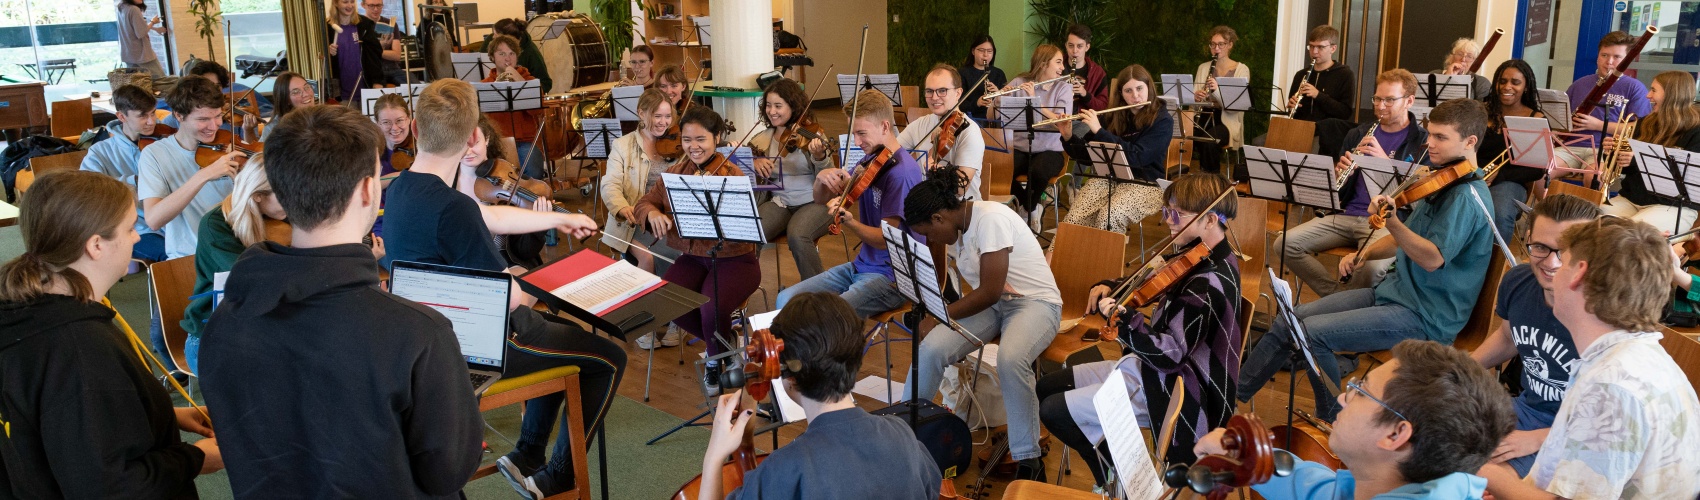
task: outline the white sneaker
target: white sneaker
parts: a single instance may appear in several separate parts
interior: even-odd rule
[[[1031,230],[1036,234],[1041,233],[1043,229],[1043,209],[1037,209],[1033,212],[1027,215],[1027,217]]]
[[[674,347],[680,345],[682,335],[677,326],[670,324],[668,330],[661,338],[659,344],[664,347]],[[635,341],[636,345],[641,349],[648,350],[652,350],[657,348],[654,331],[642,336]]]

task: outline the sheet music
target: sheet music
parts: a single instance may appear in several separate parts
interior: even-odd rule
[[[1180,108],[1180,102],[1178,97],[1164,95],[1158,97],[1165,103],[1164,112],[1169,114],[1172,122],[1173,128],[1171,137],[1176,138],[1184,137],[1183,123],[1179,114]]]
[[[411,115],[414,108],[415,97],[424,89],[425,84],[409,84],[390,88],[374,89],[361,89],[361,102],[363,113],[376,121],[375,103],[382,95],[391,94],[401,95],[407,103]]]
[[[645,292],[661,282],[661,278],[640,269],[626,260],[616,260],[614,263],[551,291],[552,294],[592,314],[601,315],[627,299]]]
[[[886,404],[892,404],[900,400],[899,393],[903,392],[901,384],[879,376],[869,376],[859,380],[854,384],[852,392],[874,399]]]
[[[1291,184],[1292,201],[1305,206],[1328,209],[1340,209],[1339,194],[1334,188],[1337,179],[1332,160],[1328,156],[1295,153],[1274,149],[1247,145],[1245,151],[1252,195],[1261,198],[1275,200],[1286,200],[1288,191],[1288,184]]]
[[[1413,105],[1408,108],[1408,111],[1412,113],[1416,119],[1418,123],[1426,125],[1428,116],[1432,112],[1433,108],[1431,107],[1417,105]]]
[[[735,149],[731,147],[720,147],[715,150],[741,169],[744,175],[750,179],[753,189],[759,191],[771,191],[783,189],[783,176],[780,171],[782,158],[776,157],[766,157],[773,161],[774,170],[766,180],[769,182],[763,183],[763,179],[759,178],[754,165],[755,157],[751,147],[743,146]]]
[[[482,82],[471,84],[477,92],[481,112],[488,113],[537,109],[542,108],[542,94],[539,80],[532,80],[509,82]]]
[[[1521,117],[1503,116],[1506,123],[1505,135],[1509,154],[1513,159],[1511,164],[1544,169],[1551,164],[1553,152],[1551,129],[1549,121],[1543,118]]]
[[[1441,75],[1432,73],[1418,76],[1418,85],[1417,102],[1429,107],[1437,106],[1441,102],[1454,99],[1471,98],[1471,87],[1473,83],[1473,75]]]
[[[859,81],[856,74],[836,74],[840,95],[842,101],[848,103],[853,100],[856,93],[870,86],[888,97],[896,107],[906,106],[901,102],[900,83],[899,74],[862,74],[863,79]]]
[[[848,170],[852,169],[852,166],[859,164],[866,154],[863,150],[853,142],[848,134],[841,134],[838,136],[839,154],[845,158],[842,164]]]
[[[488,55],[482,52],[457,53],[450,54],[454,70],[457,78],[470,83],[480,83],[494,65]]]
[[[994,109],[995,117],[1002,123],[1005,130],[1014,131],[1024,131],[1030,129],[1028,117],[1025,111],[1034,98],[1027,96],[1005,96],[997,99],[997,105]],[[1035,108],[1034,115],[1041,115]]]
[[[596,118],[584,118],[580,122],[585,143],[585,156],[589,158],[600,159],[608,158],[610,148],[615,140],[619,139],[622,134],[621,123],[619,119]]]
[[[698,37],[698,41],[701,46],[711,46],[712,40],[711,18],[708,16],[687,16],[695,27],[694,34]]]
[[[1126,157],[1125,152],[1119,144],[1093,141],[1087,144],[1087,148],[1093,169],[1099,176],[1112,177],[1119,180],[1135,181],[1132,170]]]
[[[1219,77],[1217,79],[1218,90],[1222,95],[1224,103],[1224,109],[1234,111],[1243,111],[1250,110],[1251,104],[1249,93],[1249,87],[1250,79],[1246,77]]]
[[[638,101],[645,89],[642,85],[630,85],[632,86],[614,87],[611,91],[611,95],[614,101],[615,118],[620,121],[639,121],[640,119],[636,113]]]
[[[1161,74],[1160,78],[1163,91],[1162,95],[1166,97],[1172,97],[1178,100],[1178,104],[1197,104],[1194,94],[1196,87],[1193,74]]]
[[[1564,92],[1551,89],[1537,89],[1539,104],[1540,108],[1552,130],[1563,131],[1569,131],[1569,117],[1573,115],[1568,97]]]
[[[1124,498],[1144,500],[1161,498],[1165,488],[1156,472],[1156,466],[1148,451],[1148,446],[1141,429],[1124,376],[1119,369],[1112,369],[1110,375],[1093,396],[1093,401],[1116,471]]]
[[[1413,163],[1390,159],[1367,156],[1353,153],[1351,157],[1361,173],[1360,178],[1368,179],[1372,184],[1369,192],[1373,194],[1389,192],[1391,186],[1404,182],[1415,168]]]
[[[913,303],[922,303],[928,313],[941,321],[950,321],[946,305],[940,291],[940,286],[936,279],[937,273],[930,249],[924,244],[910,236],[903,230],[892,226],[887,222],[881,221],[881,230],[885,239],[898,290]],[[923,277],[924,281],[918,284],[914,281],[918,277]],[[920,296],[916,296],[918,288]]]
[[[1294,309],[1296,305],[1290,285],[1284,280],[1277,276],[1273,268],[1266,267],[1266,273],[1270,279],[1269,283],[1277,304],[1277,312],[1293,327],[1288,330],[1296,336],[1299,343],[1294,345],[1308,345],[1307,334],[1303,322],[1297,318]],[[1322,373],[1309,349],[1299,349],[1304,355],[1312,376]],[[1338,394],[1339,389],[1335,381],[1325,376],[1320,378],[1328,388],[1335,392],[1326,397],[1333,397]]]
[[[730,241],[766,244],[765,234],[762,230],[750,178],[745,176],[701,176],[664,173],[662,177],[680,236],[689,239],[723,239]],[[716,215],[711,216],[705,203],[713,204]]]
[[[1684,191],[1675,175],[1679,172],[1682,177],[1682,184],[1688,184],[1686,189],[1688,193],[1700,194],[1700,179],[1691,178],[1694,153],[1678,149],[1667,148],[1660,145],[1636,140],[1630,140],[1631,148],[1638,164],[1644,185],[1656,195],[1676,199],[1682,199]],[[1670,171],[1673,159],[1677,173]]]

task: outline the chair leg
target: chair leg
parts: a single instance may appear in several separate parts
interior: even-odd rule
[[[653,369],[654,355],[655,349],[648,349],[648,361],[646,364],[645,387],[644,392],[644,402],[650,402],[650,392]],[[655,341],[660,342],[658,337]]]

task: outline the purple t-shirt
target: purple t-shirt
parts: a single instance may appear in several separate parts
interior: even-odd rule
[[[903,218],[904,200],[911,188],[923,179],[923,172],[907,149],[899,148],[896,152],[897,163],[894,167],[883,172],[856,201],[858,219],[863,223],[878,227],[882,218]],[[887,250],[877,249],[872,245],[862,244],[853,263],[853,269],[858,273],[879,273],[890,279],[894,279]],[[916,239],[922,237],[911,232]]]
[[[354,94],[357,89],[356,85],[365,85],[370,84],[360,77],[363,73],[360,47],[356,40],[357,30],[357,24],[342,25],[336,41],[338,51],[336,58],[341,77],[341,88],[340,101],[347,102]]]
[[[1616,81],[1589,115],[1603,119],[1607,123],[1617,122],[1624,107],[1614,105],[1613,101],[1621,99],[1627,100],[1627,111],[1633,114],[1636,118],[1645,117],[1651,112],[1650,103],[1647,98],[1647,88],[1639,80],[1625,75]],[[1576,81],[1566,90],[1572,110],[1578,109],[1599,80],[1599,74],[1590,74]],[[1603,140],[1604,132],[1590,131],[1597,145]]]
[[[1360,176],[1355,189],[1347,199],[1343,201],[1342,214],[1352,216],[1366,216],[1369,203],[1373,195],[1368,191],[1372,182],[1367,182]],[[1374,133],[1375,138],[1378,144],[1391,155],[1402,146],[1414,124],[1409,124],[1396,132],[1388,132],[1378,127]],[[1397,158],[1406,161],[1410,160],[1405,158]]]

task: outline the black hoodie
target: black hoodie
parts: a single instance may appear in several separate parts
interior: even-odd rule
[[[197,498],[193,482],[205,460],[203,451],[181,440],[171,400],[157,380],[141,365],[124,334],[113,325],[114,312],[101,303],[85,303],[64,295],[45,295],[30,303],[0,303],[0,430],[0,499],[111,498]]]
[[[355,243],[305,250],[266,242],[248,248],[231,269],[224,298],[207,323],[199,356],[202,382],[235,498],[455,498],[477,466],[481,456],[482,422],[451,322],[438,312],[379,289],[378,269],[369,248]]]

